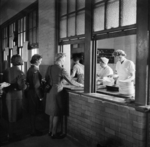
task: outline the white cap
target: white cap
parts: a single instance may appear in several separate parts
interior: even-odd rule
[[[102,62],[106,64],[108,64],[109,60],[109,59],[105,57],[101,57]]]

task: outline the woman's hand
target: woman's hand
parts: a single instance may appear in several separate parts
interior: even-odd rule
[[[83,84],[79,84],[80,87],[84,87],[84,85]]]

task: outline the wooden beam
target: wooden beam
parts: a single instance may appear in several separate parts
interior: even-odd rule
[[[148,65],[148,55],[149,51],[148,44],[149,40],[148,35],[148,0],[145,0],[143,3],[143,0],[137,0],[137,44],[136,61],[136,86],[135,103],[138,105],[147,105],[147,77],[148,71],[147,73]]]
[[[84,57],[85,73],[84,88],[84,92],[89,93],[91,92],[92,74],[92,54],[91,39],[92,33],[91,35],[92,31],[92,13],[91,15],[92,9],[92,0],[86,0],[85,3],[85,46]]]

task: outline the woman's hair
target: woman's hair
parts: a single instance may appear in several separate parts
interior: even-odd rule
[[[62,58],[66,57],[66,54],[64,53],[57,53],[55,57],[55,62],[57,63],[61,61],[62,59]]]
[[[20,55],[18,54],[14,55],[13,55],[11,59],[11,62],[14,66],[23,65],[23,61]]]
[[[117,49],[119,50],[114,51],[113,55],[116,56],[121,56],[119,55],[126,56],[126,54],[123,50]]]
[[[42,59],[42,56],[38,54],[34,54],[31,59],[30,62],[31,64],[35,64],[38,60]]]
[[[81,59],[81,54],[75,53],[76,54],[73,54],[72,58],[74,62],[75,60],[75,62]]]

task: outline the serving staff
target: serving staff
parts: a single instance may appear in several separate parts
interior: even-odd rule
[[[116,50],[114,53],[115,58],[117,58],[118,62],[117,60],[116,67],[116,71],[115,71],[118,76],[118,78],[116,84],[118,85],[119,89],[119,93],[127,96],[134,97],[135,91],[134,85],[135,73],[135,63],[134,65],[133,61],[126,59],[126,53],[122,50]]]
[[[123,80],[127,82],[131,82],[134,81],[135,77],[135,63],[134,65],[133,61],[126,59],[126,53],[122,50],[116,50],[114,53],[114,55],[117,60],[115,72],[118,76],[118,81],[121,80]]]
[[[109,66],[108,65],[109,59],[105,57],[101,57],[100,60],[100,62],[99,63],[101,68],[97,75],[97,80],[96,78],[97,82],[97,85],[103,84],[103,81],[104,77],[108,77],[113,75],[113,71],[111,67]]]

